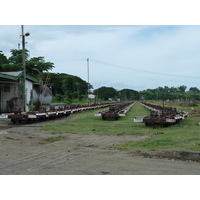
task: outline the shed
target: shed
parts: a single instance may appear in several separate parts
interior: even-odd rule
[[[10,72],[0,72],[0,112],[12,112],[14,108],[24,110],[23,105],[23,101],[24,93],[22,88],[23,80],[23,71],[14,71]],[[25,83],[26,87],[26,91],[25,89],[26,95],[26,103],[27,101],[26,107],[26,111],[29,111],[29,104],[31,100],[32,96],[33,84],[38,82],[39,81],[35,78],[28,75],[27,74]]]

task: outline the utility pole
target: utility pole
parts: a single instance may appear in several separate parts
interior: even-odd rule
[[[89,58],[87,58],[87,68],[88,82],[88,105],[89,103]]]
[[[24,89],[23,94],[24,92],[23,97],[24,101],[23,102],[24,111],[26,112],[26,73],[25,58],[25,40],[24,29],[23,25],[21,25],[22,35],[22,56],[23,72],[23,82],[24,80],[23,86],[24,84],[23,91]]]
[[[23,96],[24,101],[23,102],[24,111],[26,112],[27,111],[26,108],[27,101],[26,88],[26,72],[25,57],[25,36],[29,36],[31,34],[29,33],[25,33],[24,35],[24,29],[23,25],[21,25],[22,37],[22,57],[23,73],[23,80],[24,78],[23,82],[23,86],[24,84],[23,89],[24,90],[23,93],[24,93]]]

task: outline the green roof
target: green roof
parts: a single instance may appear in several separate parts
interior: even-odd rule
[[[14,81],[18,80],[22,75],[23,77],[23,71],[14,71],[12,72],[0,72],[0,78],[10,79],[11,80],[16,80]],[[32,82],[36,82],[37,83],[38,81],[39,80],[31,76],[27,75],[26,74],[26,79],[28,79],[32,81]]]

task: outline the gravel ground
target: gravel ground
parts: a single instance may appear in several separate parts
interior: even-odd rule
[[[66,139],[52,143],[46,143],[43,139],[52,136],[56,136],[44,131],[38,129],[46,124],[58,124],[63,120],[67,120],[74,116],[69,116],[66,118],[52,121],[40,122],[33,124],[14,126],[8,119],[0,120],[0,174],[3,175],[80,175],[189,175],[200,175],[200,162],[185,161],[170,159],[146,158],[136,155],[129,151],[121,151],[112,149],[112,144],[121,143],[127,141],[144,139],[146,136],[133,136],[103,135],[87,135],[71,134],[67,133],[62,135],[66,135]]]

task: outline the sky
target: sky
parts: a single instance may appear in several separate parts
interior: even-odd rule
[[[67,1],[60,0],[46,4],[46,2],[36,0],[33,4],[27,5],[27,2],[23,0],[16,1],[9,1],[2,2],[5,9],[1,10],[0,15],[1,19],[0,28],[0,50],[9,58],[11,49],[17,49],[19,43],[21,44],[21,24],[24,24],[24,32],[30,32],[30,36],[26,38],[26,47],[30,52],[30,57],[44,56],[46,62],[51,62],[55,64],[55,68],[50,72],[59,73],[65,73],[77,76],[90,83],[96,89],[103,86],[112,87],[118,90],[125,89],[133,89],[139,91],[167,86],[170,87],[178,87],[185,84],[188,90],[191,86],[200,88],[200,36],[199,13],[199,4],[197,0],[190,0],[190,2],[183,0],[142,0],[138,1],[132,0],[94,0],[81,0]]]
[[[54,63],[55,67],[51,72],[58,73],[65,73],[77,76],[90,83],[96,89],[103,86],[116,88],[116,90],[127,89],[133,89],[139,91],[156,88],[161,86],[176,87],[183,85],[187,86],[187,89],[194,87],[200,88],[200,25],[104,25],[24,25],[24,33],[29,32],[30,36],[26,38],[26,47],[30,52],[30,57],[44,56],[46,62],[50,62]],[[0,50],[9,58],[11,49],[17,49],[19,43],[21,49],[21,25],[0,25]]]

